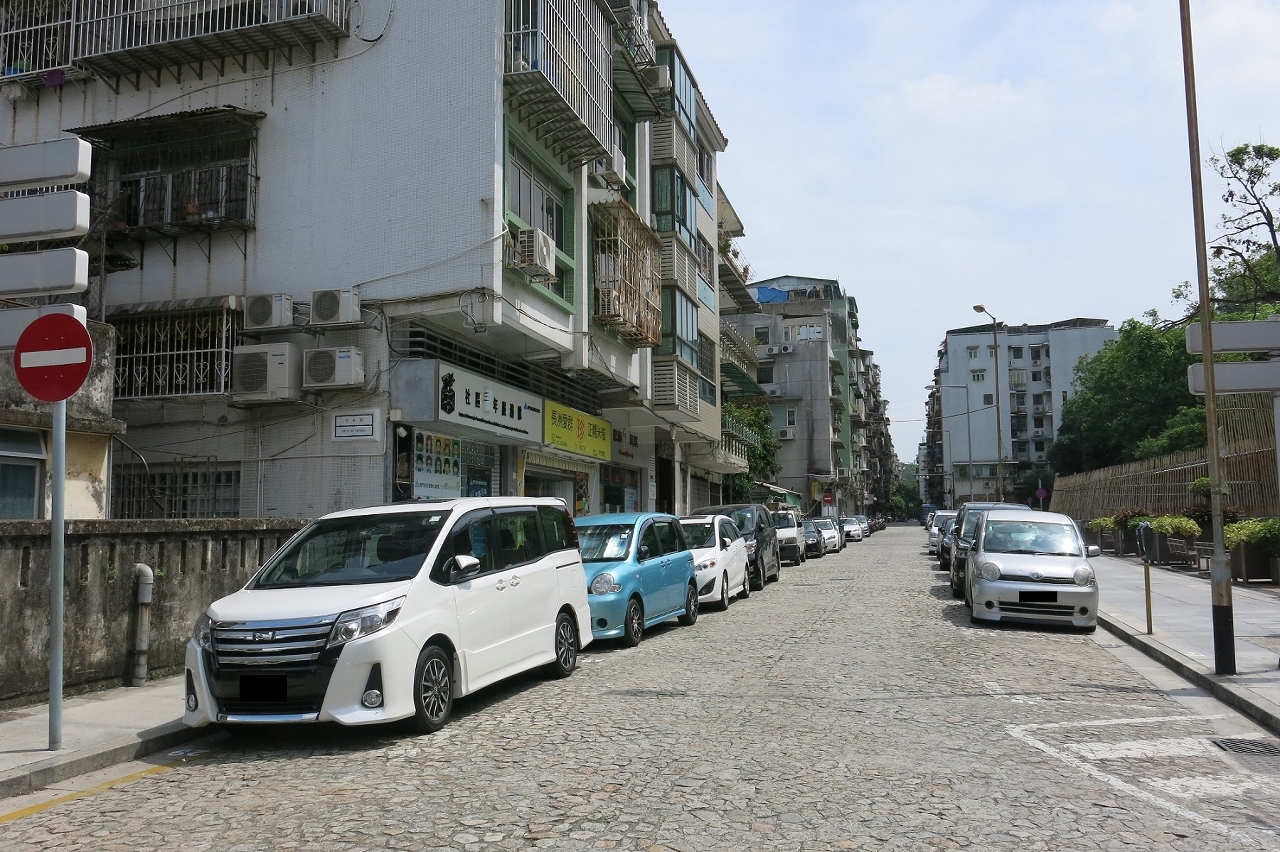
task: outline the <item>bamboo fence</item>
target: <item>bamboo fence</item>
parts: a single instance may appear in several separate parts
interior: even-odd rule
[[[1055,479],[1050,510],[1066,514],[1081,522],[1109,515],[1124,507],[1140,507],[1154,515],[1175,514],[1184,507],[1202,502],[1188,491],[1195,479],[1208,476],[1207,451],[1199,448]],[[1225,503],[1242,508],[1244,517],[1275,517],[1280,511],[1273,404],[1271,394],[1239,394],[1219,396],[1219,425],[1221,436],[1222,469],[1228,491]]]

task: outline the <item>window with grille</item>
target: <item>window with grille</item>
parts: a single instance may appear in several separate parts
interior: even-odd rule
[[[111,321],[117,332],[115,371],[115,395],[117,399],[128,399],[230,393],[231,354],[240,325],[240,313],[227,307],[206,310],[173,313],[115,316]]]
[[[112,480],[112,517],[116,519],[169,518],[234,518],[240,515],[240,468],[219,464],[215,457],[177,459],[173,463],[144,465],[137,457],[115,465]]]
[[[976,383],[985,382],[986,371],[971,371],[971,381]]]

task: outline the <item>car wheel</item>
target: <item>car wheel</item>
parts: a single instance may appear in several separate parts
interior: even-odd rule
[[[765,587],[765,583],[764,568],[758,559],[754,571],[748,570],[751,575],[750,583],[752,591],[762,591]]]
[[[640,602],[633,597],[628,603],[624,619],[624,633],[621,641],[628,647],[634,647],[638,645],[642,638],[644,627],[643,611]]]
[[[424,734],[437,731],[445,725],[451,713],[454,692],[453,671],[453,658],[439,645],[425,645],[421,653],[415,672],[414,699],[416,713],[412,719],[413,727]]]
[[[952,595],[954,599],[961,599],[964,595],[963,588],[956,583],[955,577],[953,572],[950,572],[950,584]]]
[[[775,581],[780,580],[782,563],[779,552],[775,551],[774,556],[774,571],[773,576]]]
[[[578,659],[579,644],[576,620],[567,612],[560,612],[555,625],[555,635],[554,644],[555,660],[546,667],[547,674],[555,678],[566,678],[575,670]]]
[[[723,573],[721,583],[721,592],[720,599],[718,603],[718,609],[721,611],[727,611],[729,607],[728,578],[727,573]]]
[[[692,583],[688,588],[686,596],[686,604],[684,612],[678,618],[679,623],[684,626],[694,626],[698,620],[699,608],[697,589]]]
[[[744,570],[743,581],[739,594],[740,599],[746,599],[750,597],[751,593],[751,574],[748,566],[748,568]]]

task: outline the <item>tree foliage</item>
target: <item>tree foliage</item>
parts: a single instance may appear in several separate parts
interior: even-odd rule
[[[1060,476],[1136,460],[1141,442],[1164,434],[1172,419],[1198,404],[1187,388],[1186,371],[1195,358],[1186,352],[1183,327],[1166,328],[1136,320],[1128,320],[1121,326],[1117,338],[1091,357],[1082,358],[1076,369],[1076,393],[1064,404],[1058,436],[1049,451],[1050,464]]]
[[[770,481],[782,469],[777,457],[782,446],[772,430],[773,414],[769,406],[760,404],[725,402],[721,411],[758,432],[761,437],[760,443],[748,450],[748,473],[734,475],[726,479],[730,494],[727,500],[745,499],[757,482]]]
[[[1256,314],[1262,305],[1280,303],[1280,237],[1273,207],[1280,198],[1280,181],[1274,179],[1270,171],[1280,158],[1280,148],[1264,144],[1243,144],[1209,160],[1227,186],[1222,198],[1230,209],[1221,219],[1222,234],[1211,246],[1212,256],[1218,263],[1214,270],[1214,303],[1219,312],[1233,314],[1241,311]]]

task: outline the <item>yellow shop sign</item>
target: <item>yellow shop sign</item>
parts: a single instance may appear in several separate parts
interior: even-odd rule
[[[544,407],[544,442],[562,450],[600,460],[608,461],[611,456],[611,425],[608,421],[562,405],[546,400]]]

